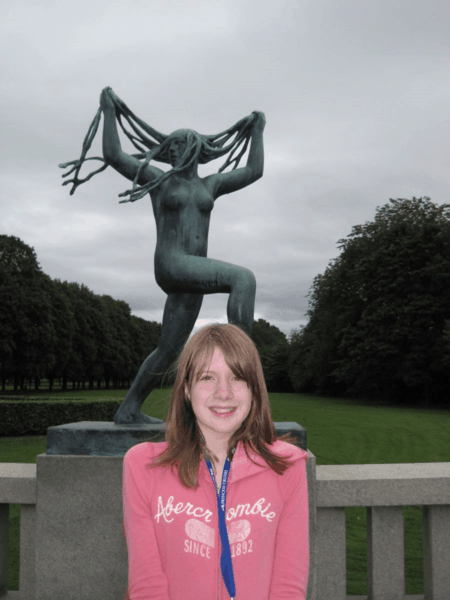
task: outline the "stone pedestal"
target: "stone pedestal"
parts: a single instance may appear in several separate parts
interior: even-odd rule
[[[47,452],[37,456],[36,548],[35,558],[36,588],[35,600],[123,600],[128,581],[128,558],[126,540],[123,536],[122,474],[123,456],[130,447],[144,441],[165,441],[165,422],[135,426],[120,426],[107,422],[80,422],[48,428]],[[297,437],[299,446],[306,450],[306,431],[295,422],[274,423],[279,436],[289,431]]]
[[[86,421],[50,427],[47,431],[47,445],[46,456],[63,455],[108,456],[123,456],[132,446],[145,441],[160,442],[165,440],[165,422],[154,418],[155,423],[143,425],[117,425],[113,422],[92,422]],[[306,451],[307,445],[306,430],[295,422],[275,422],[274,426],[279,436],[289,432],[297,438],[297,445]]]
[[[123,457],[132,446],[145,441],[160,442],[165,440],[165,422],[155,418],[155,424],[123,425],[117,425],[113,422],[95,422],[85,421],[49,427],[47,431],[47,456],[64,455],[107,456]]]

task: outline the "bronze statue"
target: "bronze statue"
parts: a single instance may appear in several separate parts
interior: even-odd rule
[[[178,356],[194,327],[205,294],[229,293],[227,308],[228,321],[241,327],[250,335],[253,325],[256,282],[253,273],[249,269],[207,257],[208,234],[211,210],[217,197],[244,188],[262,177],[264,164],[263,137],[265,118],[263,113],[255,111],[231,128],[217,135],[205,136],[190,130],[178,130],[167,136],[159,133],[133,114],[108,86],[100,95],[100,107],[86,138],[81,159],[60,166],[75,165],[69,173],[76,171],[74,179],[63,184],[73,183],[72,195],[78,185],[109,166],[133,182],[133,189],[119,195],[131,197],[123,202],[134,201],[150,193],[157,230],[157,237],[154,264],[156,282],[167,295],[159,345],[144,361],[126,397],[114,417],[115,424],[152,423],[156,421],[140,411],[140,407],[155,385],[158,376],[166,371]],[[101,112],[104,116],[103,145],[103,158],[84,159],[100,122]],[[227,154],[228,158],[218,173],[202,178],[198,177],[198,165]],[[106,164],[83,180],[77,178],[83,160],[101,160]],[[129,155],[122,150],[117,127],[117,121],[137,149],[142,150],[140,154]],[[172,164],[172,169],[166,172],[149,164],[151,159]],[[246,167],[236,168],[251,138],[251,143]],[[129,133],[122,124],[124,117],[138,137]],[[233,171],[222,173],[223,169],[234,162]],[[141,132],[139,127],[152,136],[158,144]],[[232,158],[239,146],[242,146],[239,156]],[[225,145],[235,134],[235,138],[229,145]],[[141,145],[150,149],[145,152]]]

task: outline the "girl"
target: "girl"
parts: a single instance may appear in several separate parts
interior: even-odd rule
[[[158,443],[145,442],[135,445],[125,454],[123,469],[123,505],[129,564],[128,598],[132,600],[210,600],[235,598],[239,600],[306,600],[309,566],[309,520],[306,470],[307,452],[294,445],[295,439],[287,434],[278,439],[271,416],[269,400],[258,352],[253,342],[239,327],[228,324],[214,324],[201,329],[189,340],[180,357],[166,424],[166,441]]]

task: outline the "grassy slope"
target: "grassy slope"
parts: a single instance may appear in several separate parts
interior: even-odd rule
[[[307,430],[308,447],[316,457],[318,465],[333,464],[359,464],[437,462],[450,462],[450,410],[434,410],[392,407],[381,405],[375,406],[364,402],[338,399],[310,397],[298,394],[270,394],[273,421],[296,421]],[[346,508],[347,524],[347,552],[348,594],[367,594],[367,583],[366,513],[364,508]],[[405,548],[406,594],[423,594],[423,557],[421,507],[405,507]],[[0,462],[12,462],[35,463],[37,454],[46,453],[46,436],[29,436],[0,439]],[[19,505],[13,505],[10,514],[11,522],[9,556],[9,589],[18,590],[19,518]],[[170,389],[154,390],[142,407],[144,413],[166,420],[170,398]],[[104,397],[120,399],[124,397],[124,390],[93,390],[58,393],[60,397]]]

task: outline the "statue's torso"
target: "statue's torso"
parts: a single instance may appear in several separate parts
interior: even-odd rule
[[[179,184],[168,186],[160,197],[161,210],[174,212],[179,211],[192,212],[195,214],[198,212],[209,214],[214,206],[214,199],[201,180],[197,180],[194,182],[183,182]]]
[[[200,177],[190,181],[173,176],[151,192],[152,203],[157,229],[156,260],[159,253],[179,252],[191,255],[206,256],[210,217],[210,213],[214,206],[214,199],[211,192]]]

